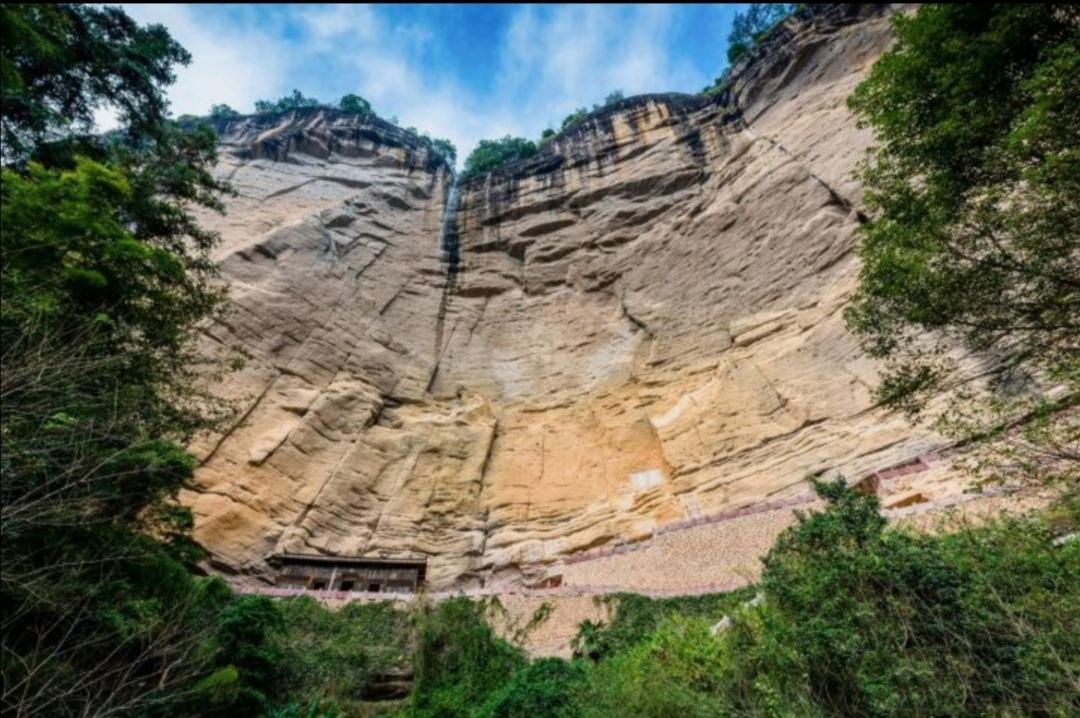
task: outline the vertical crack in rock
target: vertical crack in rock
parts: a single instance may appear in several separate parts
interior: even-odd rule
[[[442,259],[446,265],[446,278],[436,320],[434,355],[434,364],[427,388],[428,393],[432,390],[438,377],[444,346],[443,337],[446,317],[450,299],[455,287],[460,264],[460,256],[459,235],[457,223],[457,211],[460,199],[457,173],[452,171],[451,182],[447,191],[440,237],[440,248]]]

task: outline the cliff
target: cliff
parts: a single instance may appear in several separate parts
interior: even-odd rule
[[[841,312],[856,280],[855,235],[860,189],[850,175],[871,139],[850,117],[844,100],[889,42],[888,6],[810,6],[774,32],[732,70],[729,88],[716,96],[652,95],[629,98],[584,120],[531,158],[450,189],[452,174],[413,137],[395,127],[321,109],[244,118],[217,126],[224,150],[218,171],[238,188],[225,217],[205,217],[225,238],[218,255],[233,298],[229,315],[205,333],[208,356],[242,350],[246,365],[215,388],[243,407],[232,429],[195,444],[202,466],[184,500],[196,513],[196,535],[221,570],[261,574],[275,551],[428,557],[432,584],[466,586],[537,579],[583,550],[647,537],[675,522],[798,495],[809,473],[838,472],[855,478],[932,450],[942,441],[871,403],[877,370],[844,328]]]

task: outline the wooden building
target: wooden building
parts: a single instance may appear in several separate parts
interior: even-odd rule
[[[276,581],[276,586],[348,592],[353,591],[397,593],[414,593],[420,590],[425,580],[426,559],[359,557],[294,554],[280,554],[271,557],[268,562],[278,570]]]

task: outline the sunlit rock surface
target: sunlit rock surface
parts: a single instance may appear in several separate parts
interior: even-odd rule
[[[203,463],[185,501],[196,513],[196,535],[220,569],[259,574],[276,551],[428,557],[432,584],[466,586],[538,579],[578,551],[647,537],[664,524],[803,492],[808,473],[839,472],[853,478],[931,450],[942,441],[871,405],[877,370],[844,328],[841,311],[856,282],[859,187],[850,174],[870,140],[847,111],[845,99],[889,41],[888,6],[812,6],[734,68],[731,90],[713,97],[659,95],[630,98],[561,134],[534,159],[461,184],[453,253],[441,243],[451,173],[413,137],[389,124],[369,125],[343,114],[316,109],[238,120],[218,126],[224,149],[219,170],[238,190],[226,216],[205,218],[225,237],[218,255],[233,295],[230,313],[206,332],[209,356],[242,350],[246,365],[215,388],[242,406],[234,427],[194,446]]]

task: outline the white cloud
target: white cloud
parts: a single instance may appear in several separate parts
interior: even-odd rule
[[[140,23],[159,23],[165,25],[171,34],[193,57],[188,67],[177,68],[177,82],[167,91],[174,114],[206,114],[212,104],[225,103],[245,112],[251,109],[255,100],[283,93],[287,82],[283,82],[290,52],[288,45],[274,34],[261,29],[253,22],[220,23],[198,6],[134,4],[125,6],[127,13]]]
[[[355,40],[370,41],[377,37],[379,30],[379,21],[372,7],[368,5],[348,5],[335,4],[331,5],[308,5],[298,12],[298,18],[313,39],[320,41],[336,39],[347,36]]]
[[[698,76],[688,64],[674,60],[672,50],[674,9],[668,6],[598,6],[577,5],[552,8],[523,7],[514,19],[504,41],[499,81],[500,95],[517,98],[516,103],[529,116],[540,116],[555,124],[575,108],[600,101],[612,90],[621,89],[628,95],[668,90],[674,86],[691,86]]]

